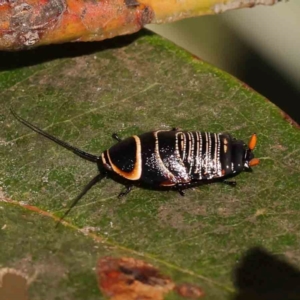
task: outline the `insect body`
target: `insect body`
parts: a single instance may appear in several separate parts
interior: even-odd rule
[[[114,133],[113,137],[119,142],[98,156],[89,154],[62,141],[26,121],[12,111],[13,115],[22,123],[31,129],[87,160],[97,164],[99,172],[74,200],[71,206],[64,216],[69,212],[91,187],[104,178],[109,177],[125,185],[127,190],[118,196],[123,196],[130,192],[132,186],[137,185],[154,189],[175,189],[182,195],[185,188],[221,180],[234,186],[235,182],[225,181],[225,179],[235,176],[243,171],[252,171],[251,167],[258,164],[259,160],[255,158],[252,151],[256,147],[257,138],[255,134],[251,136],[248,146],[241,140],[237,140],[229,134],[223,133],[213,133],[196,131],[188,132],[175,129],[167,131],[155,131],[133,136],[122,140]]]

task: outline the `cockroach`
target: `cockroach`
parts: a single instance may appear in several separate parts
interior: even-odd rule
[[[99,173],[84,187],[82,191],[73,201],[70,207],[65,213],[61,219],[63,219],[85,194],[98,182],[107,177],[125,185],[126,189],[117,196],[121,197],[127,195],[134,185],[157,190],[170,189],[175,189],[183,196],[183,190],[192,187],[218,181],[234,186],[236,181],[225,180],[235,176],[243,171],[252,172],[251,167],[259,164],[259,159],[254,158],[253,151],[257,143],[256,133],[252,135],[247,146],[242,140],[238,140],[227,133],[215,133],[196,131],[182,131],[178,129],[153,131],[129,137],[122,141],[115,132],[112,137],[117,140],[116,144],[98,156],[86,152],[68,144],[44,131],[20,117],[15,112],[11,111],[15,118],[29,128],[86,160],[97,164]]]

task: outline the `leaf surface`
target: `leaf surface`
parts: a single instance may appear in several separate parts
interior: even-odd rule
[[[62,46],[64,58],[55,58],[50,52],[58,48],[41,48],[29,53],[0,54],[8,67],[9,61],[29,56],[34,62],[22,68],[3,70],[0,74],[1,83],[0,116],[0,185],[2,189],[0,196],[0,236],[3,245],[0,249],[0,266],[18,269],[30,275],[38,273],[29,288],[30,299],[99,299],[95,270],[97,260],[105,255],[118,256],[134,256],[155,265],[176,282],[188,282],[197,284],[205,291],[206,299],[227,299],[234,291],[232,280],[233,268],[246,250],[258,244],[275,253],[287,255],[295,262],[299,261],[299,232],[300,131],[284,119],[279,109],[261,96],[231,76],[195,58],[156,35],[145,34],[118,39],[87,47],[80,45]],[[99,154],[114,144],[111,134],[115,132],[122,138],[152,130],[178,127],[187,130],[199,130],[215,132],[227,132],[247,142],[253,132],[257,133],[258,144],[254,154],[262,160],[252,173],[238,175],[236,189],[218,183],[186,191],[184,198],[175,192],[160,192],[135,188],[125,199],[116,199],[123,186],[111,180],[104,180],[87,194],[67,218],[69,226],[61,226],[55,230],[54,215],[60,216],[83,187],[97,172],[96,166],[79,158],[28,129],[14,119],[8,108],[13,107],[22,117],[59,138],[90,153]],[[179,299],[177,295],[171,293],[167,299]],[[39,215],[37,208],[45,214]]]

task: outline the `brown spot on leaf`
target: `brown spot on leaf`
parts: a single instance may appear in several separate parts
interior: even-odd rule
[[[164,295],[173,290],[183,297],[191,299],[197,299],[203,296],[204,292],[197,286],[190,284],[184,284],[176,286],[171,279],[161,274],[159,270],[150,264],[143,261],[132,258],[124,257],[121,258],[105,257],[98,261],[97,272],[99,283],[99,287],[103,294],[111,298],[109,300],[164,300]]]
[[[174,288],[174,283],[168,278],[160,274],[159,270],[153,266],[141,260],[137,260],[133,258],[118,258],[106,257],[99,260],[97,270],[100,290],[112,300],[162,300],[164,295]]]
[[[190,284],[183,284],[176,286],[175,290],[180,296],[191,299],[198,299],[204,296],[205,295],[203,290],[200,288],[194,285]]]
[[[272,146],[271,145],[271,149],[281,150],[282,151],[286,151],[288,148],[280,144],[276,144]]]
[[[14,269],[8,268],[2,268],[4,269],[0,269],[0,299],[9,299],[24,300],[28,300],[28,293],[27,289],[28,285],[27,280],[27,276],[18,271]]]
[[[175,199],[172,202],[170,201],[160,206],[158,212],[159,224],[164,227],[164,226],[175,228],[179,230],[191,230],[197,228],[201,228],[206,227],[204,223],[197,220],[197,216],[207,216],[207,209],[205,205],[199,205],[199,203],[191,200],[187,196],[184,202],[181,198]],[[195,216],[194,220],[193,222],[185,220],[185,215]]]

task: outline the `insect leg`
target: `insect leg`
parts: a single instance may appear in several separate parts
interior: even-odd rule
[[[85,194],[97,183],[101,181],[102,179],[106,177],[106,174],[104,173],[100,173],[92,179],[84,188],[80,194],[74,199],[70,207],[69,208],[60,219],[56,225],[56,228],[62,220],[66,217],[71,210]]]
[[[132,185],[128,185],[124,187],[126,187],[126,190],[125,191],[120,193],[118,196],[118,198],[120,198],[127,195],[132,189],[133,186]]]
[[[112,138],[118,141],[119,142],[123,141],[122,140],[116,133],[113,133],[112,136]]]
[[[173,127],[171,131],[180,131],[182,129],[178,127]]]
[[[176,185],[176,189],[182,197],[183,196],[185,195],[185,194],[182,189],[179,185]]]
[[[182,196],[186,195],[185,194],[181,189],[178,189],[179,194]]]
[[[236,181],[222,181],[223,183],[232,187],[236,187],[237,184]]]

